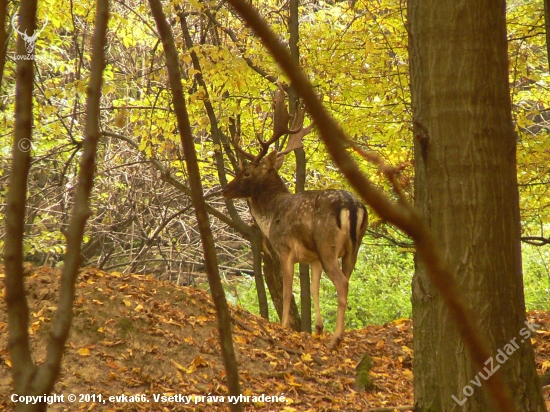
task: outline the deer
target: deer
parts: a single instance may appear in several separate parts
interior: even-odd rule
[[[256,156],[242,149],[238,137],[234,142],[235,147],[242,156],[251,162],[243,165],[233,180],[223,188],[222,193],[226,199],[247,198],[252,216],[279,256],[283,283],[283,308],[281,322],[284,327],[289,327],[289,318],[295,263],[309,263],[311,268],[311,293],[314,301],[315,317],[315,331],[319,336],[323,331],[323,320],[320,312],[319,293],[321,275],[323,269],[336,288],[338,305],[335,331],[328,346],[331,350],[341,342],[345,327],[345,313],[347,306],[349,279],[355,266],[360,245],[367,228],[368,217],[366,208],[355,195],[347,191],[334,189],[312,190],[292,194],[278,173],[286,154],[302,146],[302,137],[311,131],[311,126],[303,129],[304,108],[297,108],[292,126],[288,127],[290,116],[284,101],[285,93],[280,87],[275,102],[272,137],[265,142],[258,134],[260,150]],[[285,134],[290,136],[285,150],[279,153],[275,149],[268,154],[270,146]]]

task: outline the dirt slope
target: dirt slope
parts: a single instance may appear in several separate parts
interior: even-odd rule
[[[132,411],[227,410],[228,403],[222,359],[219,354],[214,306],[207,291],[178,286],[141,275],[126,275],[85,268],[80,274],[74,311],[75,315],[60,378],[53,392],[63,396],[63,402],[52,404],[49,411]],[[317,337],[295,333],[242,310],[232,307],[235,346],[239,367],[246,410],[271,411],[312,411],[335,410],[350,411],[412,404],[412,326],[410,320],[399,320],[384,326],[371,326],[366,329],[346,332],[344,341],[336,351],[326,349],[330,334]],[[60,272],[46,267],[40,267],[25,279],[31,311],[31,331],[35,360],[41,362],[45,355],[45,340],[57,298],[57,290]],[[0,410],[13,410],[9,357],[7,349],[7,324],[5,301],[0,300]],[[355,392],[356,366],[366,353],[375,361],[370,376],[375,387],[369,392]],[[541,371],[550,365],[547,336],[545,332],[538,334],[536,346],[542,350],[537,362]],[[547,314],[535,314],[537,323],[548,329]],[[69,393],[77,396],[76,403],[68,400]]]

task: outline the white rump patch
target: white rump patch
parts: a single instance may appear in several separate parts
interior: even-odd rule
[[[350,227],[350,211],[347,209],[342,209],[340,213],[340,216],[341,230],[346,233],[349,233]]]
[[[362,224],[365,217],[365,213],[363,209],[359,208],[358,207],[357,214],[357,225],[356,232],[357,236],[359,236]]]

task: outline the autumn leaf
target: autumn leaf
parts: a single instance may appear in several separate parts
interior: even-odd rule
[[[34,335],[40,328],[40,321],[36,321],[32,323],[29,328],[29,333],[30,335]]]
[[[170,359],[171,363],[179,370],[183,372],[186,372],[186,368],[185,368],[180,364],[172,359]]]
[[[193,373],[196,369],[197,367],[202,366],[208,366],[208,362],[202,357],[199,355],[191,362],[190,366],[184,371],[188,374]]]
[[[285,380],[286,383],[291,386],[299,387],[303,386],[300,383],[296,382],[295,378],[292,374],[288,373],[287,372],[284,376]]]
[[[81,356],[89,356],[90,354],[90,350],[88,348],[84,347],[79,349],[78,348],[77,353]]]
[[[119,367],[120,366],[113,361],[108,361],[104,363],[106,364],[105,365],[112,369],[118,369]]]
[[[249,343],[248,342],[248,340],[244,337],[240,335],[235,335],[234,337],[234,341],[238,343],[245,344]]]
[[[199,324],[202,325],[207,321],[210,320],[207,317],[203,316],[198,316],[200,317],[196,317],[198,318],[196,319]]]
[[[311,362],[313,361],[312,357],[310,353],[303,353],[301,356],[302,361],[307,362]]]

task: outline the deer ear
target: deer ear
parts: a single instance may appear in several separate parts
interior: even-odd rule
[[[274,150],[268,154],[261,162],[265,164],[267,168],[272,168],[270,167],[276,168],[277,158],[278,152]]]
[[[277,170],[278,171],[280,169],[284,162],[285,155],[281,153],[278,153],[274,166],[275,170]]]

